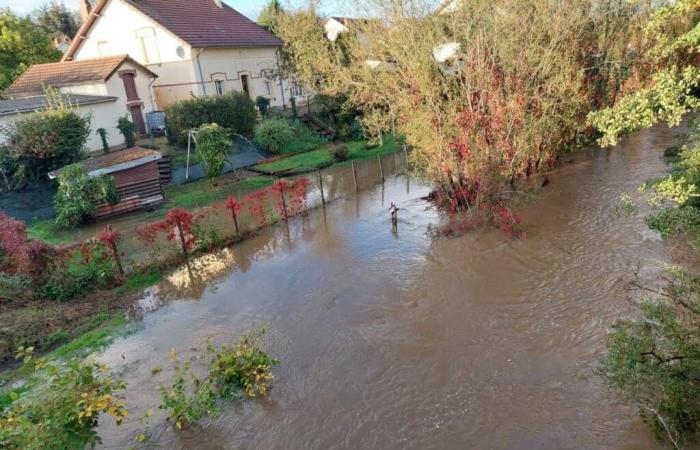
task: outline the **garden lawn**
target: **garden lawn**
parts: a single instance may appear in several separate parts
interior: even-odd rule
[[[262,188],[273,184],[274,179],[264,176],[256,176],[241,181],[229,182],[219,182],[219,186],[212,186],[209,181],[204,179],[188,183],[178,186],[169,186],[165,188],[165,194],[166,202],[164,208],[167,210],[177,207],[184,208],[189,208],[205,206],[216,202],[225,200],[228,195],[240,195],[245,192]]]
[[[254,166],[254,170],[269,174],[290,174],[308,172],[333,165],[333,161],[328,147],[292,156],[275,161]],[[374,157],[381,155],[398,151],[399,145],[392,139],[386,139],[383,145],[370,149],[365,149],[366,141],[356,141],[348,143],[349,154],[348,161],[350,160]]]

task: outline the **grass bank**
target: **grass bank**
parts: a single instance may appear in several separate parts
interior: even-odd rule
[[[330,145],[326,147],[265,163],[254,166],[252,170],[270,175],[284,175],[308,172],[335,165],[333,159],[330,153]],[[391,153],[399,150],[399,144],[394,140],[389,138],[384,140],[382,145],[372,148],[366,148],[367,141],[358,141],[347,143],[349,152],[348,161],[379,156],[385,154]],[[344,163],[336,163],[340,165]]]

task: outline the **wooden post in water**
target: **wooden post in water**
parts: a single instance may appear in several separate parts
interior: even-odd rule
[[[320,190],[322,201],[322,203],[325,207],[325,200],[323,183],[322,178],[321,170],[318,170],[318,176],[320,188]]]
[[[378,155],[378,160],[381,176],[382,181],[384,184],[385,180],[385,177],[382,164],[381,155]]]
[[[407,151],[407,147],[404,143],[403,147],[404,157],[405,170],[407,173],[408,169],[408,158]]]
[[[354,179],[356,188],[356,192],[359,192],[359,186],[357,176],[356,167],[354,161],[351,161],[353,172]]]

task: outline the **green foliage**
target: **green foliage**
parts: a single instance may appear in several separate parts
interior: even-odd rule
[[[210,376],[222,397],[236,398],[239,390],[243,390],[248,397],[266,396],[270,389],[273,380],[272,369],[279,361],[271,357],[257,347],[256,342],[259,336],[244,336],[241,342],[231,347],[223,347],[215,351],[215,356],[212,362]]]
[[[114,203],[118,201],[118,194],[112,177],[104,175],[96,178],[91,178],[83,166],[77,163],[65,167],[58,178],[59,187],[54,200],[56,215],[55,221],[58,226],[65,228],[70,228],[78,226],[95,215],[96,211],[96,205],[102,203]]]
[[[176,368],[175,382],[168,389],[161,387],[162,402],[159,408],[169,411],[169,419],[179,430],[205,417],[217,415],[219,411],[216,407],[216,395],[212,381],[208,379],[200,379],[194,376],[190,363],[184,363]]]
[[[76,11],[71,11],[62,3],[53,0],[49,3],[39,8],[34,14],[36,23],[47,33],[51,36],[58,36],[63,35],[72,39],[76,35],[81,23],[79,15]]]
[[[200,97],[181,101],[166,107],[166,122],[169,138],[181,145],[187,145],[187,131],[198,129],[203,124],[216,123],[234,133],[246,135],[251,135],[256,122],[255,104],[243,93],[233,91],[221,96]]]
[[[700,276],[672,268],[668,275],[668,283],[664,290],[654,298],[644,301],[641,306],[641,318],[617,321],[607,339],[608,353],[602,362],[599,372],[612,387],[617,389],[640,408],[640,414],[648,422],[657,439],[668,439],[675,448],[682,448],[686,442],[695,440],[700,429],[700,340]]]
[[[637,213],[638,207],[633,200],[629,194],[624,193],[620,195],[618,204],[614,208],[614,213],[619,216],[624,216],[629,217]]]
[[[104,128],[100,128],[96,130],[96,133],[100,136],[104,154],[108,154],[110,151],[110,147],[108,143],[107,138],[108,133],[106,129]]]
[[[49,274],[40,291],[40,298],[62,302],[66,302],[82,294],[98,289],[112,288],[118,275],[118,271],[112,258],[103,250],[92,250],[88,260],[78,253],[65,269],[56,269]]]
[[[42,380],[26,392],[13,392],[11,405],[0,413],[0,447],[8,449],[55,449],[82,448],[99,444],[101,440],[95,429],[101,414],[107,413],[114,417],[117,424],[121,424],[128,413],[123,402],[117,397],[125,388],[125,384],[108,376],[106,367],[76,359],[72,359],[62,364],[48,359],[34,360],[31,355],[32,349],[20,349],[20,356],[24,357],[25,365],[32,365],[34,376]]]
[[[296,98],[292,96],[290,99],[290,103],[291,107],[292,118],[296,118],[295,119],[299,117],[298,110],[296,102]]]
[[[40,26],[36,24],[29,18],[22,18],[15,15],[8,9],[0,9],[0,91],[5,89],[32,64],[36,64],[59,61],[61,57],[61,52],[52,47],[51,35]]]
[[[255,166],[259,170],[269,174],[284,173],[286,174],[307,172],[330,166],[333,162],[330,152],[325,148],[321,148],[316,150],[306,152]],[[348,160],[376,157],[381,155],[398,151],[400,147],[393,138],[386,138],[383,144],[371,149],[365,149],[366,141],[360,141],[347,143],[349,151]]]
[[[128,115],[119,118],[117,123],[117,127],[122,135],[124,136],[125,144],[125,148],[131,148],[135,146],[135,133],[136,127],[134,123],[129,119]]]
[[[176,375],[173,384],[167,388],[161,385],[162,402],[159,408],[169,411],[169,419],[179,429],[209,416],[216,416],[219,412],[216,403],[218,398],[237,399],[241,390],[249,397],[266,396],[270,390],[273,377],[271,367],[279,362],[257,347],[264,330],[242,338],[240,342],[230,347],[222,347],[218,349],[209,345],[207,350],[214,354],[205,376],[197,378],[190,362],[180,364],[173,348],[171,358],[176,366]]]
[[[590,115],[589,123],[602,132],[603,136],[599,139],[599,143],[604,146],[616,145],[619,136],[649,127],[660,121],[666,122],[670,126],[677,126],[686,113],[700,106],[700,100],[694,95],[694,91],[700,84],[700,70],[690,66],[680,70],[676,65],[655,74],[652,80],[653,86],[639,90],[630,95],[625,97],[612,108],[605,109]]]
[[[264,149],[276,153],[280,153],[283,147],[294,140],[294,126],[289,120],[278,117],[269,117],[256,125],[255,130],[255,140],[258,145]]]
[[[653,192],[648,202],[654,206],[663,206],[662,210],[646,219],[649,227],[660,232],[664,238],[679,233],[688,233],[694,240],[693,244],[700,248],[700,124],[693,122],[690,127],[690,132],[687,137],[688,143],[677,150],[671,174],[665,178],[648,182],[640,190]]]
[[[699,3],[694,0],[680,0],[655,10],[647,24],[642,48],[647,50],[637,59],[641,62],[634,72],[634,81],[639,80],[640,86],[617,102],[614,106],[589,115],[589,123],[598,129],[603,134],[599,141],[603,145],[614,145],[620,136],[652,125],[658,122],[665,122],[670,126],[678,125],[684,114],[700,106],[700,101],[697,97],[696,92],[700,84],[700,71],[696,66],[694,60],[700,47],[700,34],[698,24]],[[654,71],[647,71],[648,67],[653,67]]]
[[[48,90],[46,93],[49,104],[47,108],[24,116],[7,126],[0,128],[0,132],[6,137],[5,151],[9,157],[14,159],[18,166],[23,166],[25,171],[35,178],[42,177],[50,171],[78,160],[84,151],[85,144],[90,133],[90,116],[82,116],[56,91]],[[15,177],[20,169],[16,166]]]
[[[255,103],[262,116],[265,117],[267,116],[270,103],[270,100],[266,97],[262,96],[258,96],[255,100]]]
[[[283,9],[281,4],[279,0],[270,0],[260,13],[257,21],[258,25],[276,35],[276,30],[277,16],[283,13]]]
[[[330,151],[332,157],[335,162],[341,162],[347,160],[349,156],[349,150],[347,144],[339,144],[333,146]]]
[[[233,142],[228,131],[217,124],[204,124],[198,129],[197,138],[197,155],[204,169],[206,177],[212,182],[217,177],[222,175],[230,154],[235,150]]]

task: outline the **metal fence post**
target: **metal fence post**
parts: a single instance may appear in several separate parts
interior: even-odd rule
[[[318,170],[318,176],[320,188],[320,190],[322,201],[322,203],[325,207],[325,199],[323,183],[322,177],[321,170]]]
[[[356,192],[359,192],[359,186],[358,182],[356,169],[355,162],[353,161],[351,161],[353,172],[354,179],[356,188]]]

